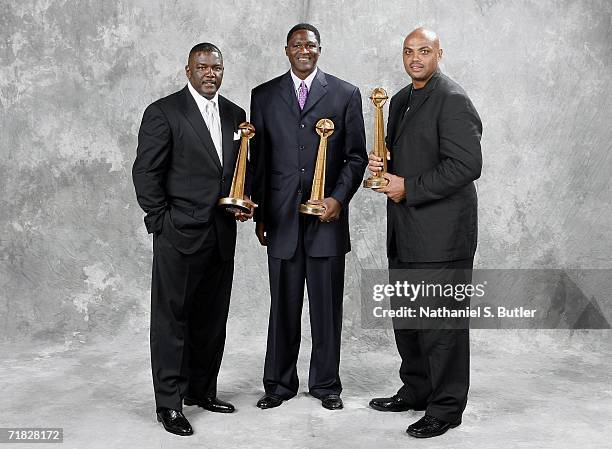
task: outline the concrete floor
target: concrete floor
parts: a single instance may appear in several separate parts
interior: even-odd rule
[[[61,345],[13,343],[0,345],[2,360],[0,379],[3,390],[1,402],[1,427],[64,427],[63,445],[28,444],[2,445],[17,448],[165,448],[199,447],[212,448],[396,448],[403,447],[452,448],[610,448],[609,425],[612,420],[612,386],[610,381],[612,340],[610,331],[571,333],[563,331],[472,331],[472,383],[469,402],[461,426],[434,440],[417,440],[405,435],[405,428],[420,417],[418,412],[382,413],[367,408],[370,397],[394,393],[399,385],[397,376],[398,358],[392,346],[385,350],[362,351],[357,342],[345,342],[342,364],[345,410],[332,412],[321,408],[320,402],[304,393],[275,409],[262,411],[254,406],[262,392],[261,379],[264,342],[263,336],[228,343],[219,382],[219,397],[234,403],[239,411],[230,415],[214,414],[195,407],[186,407],[185,411],[195,430],[195,435],[187,438],[167,434],[155,420],[146,333],[81,343],[77,340]],[[301,383],[306,385],[307,359],[304,355],[300,360]],[[308,341],[304,341],[302,354],[309,354]]]

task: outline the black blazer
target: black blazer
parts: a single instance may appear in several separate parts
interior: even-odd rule
[[[406,199],[397,204],[389,200],[387,204],[387,243],[389,257],[396,257],[405,262],[426,262],[449,261],[473,257],[477,243],[477,193],[473,182],[481,175],[482,160],[480,142],[482,127],[479,115],[464,90],[456,83],[438,71],[424,87],[425,91],[404,116],[409,100],[411,84],[393,96],[390,104],[387,137],[387,146],[391,154],[389,172],[405,178]]]
[[[254,220],[265,222],[268,245],[268,254],[275,258],[290,259],[297,248],[300,215],[298,209],[300,203],[307,201],[310,197],[315,164],[320,138],[315,129],[318,119],[329,118],[334,122],[335,131],[328,139],[326,174],[324,192],[326,197],[331,196],[343,204],[339,221],[322,223],[315,217],[304,217],[304,238],[306,254],[313,257],[323,257],[345,255],[350,249],[349,226],[349,202],[360,185],[367,162],[364,127],[360,92],[357,87],[319,70],[313,81],[304,109],[300,111],[292,79],[288,72],[253,89],[251,99],[251,120],[257,132],[251,141],[251,161],[253,168],[252,190],[254,200],[259,206]]]
[[[233,258],[236,235],[236,225],[234,217],[216,207],[217,200],[229,194],[240,141],[233,139],[239,125],[246,120],[246,111],[219,94],[219,110],[221,122],[223,163],[222,167],[206,124],[187,86],[180,91],[156,101],[147,107],[144,113],[138,137],[137,155],[133,166],[132,175],[139,204],[146,213],[144,220],[148,233],[161,233],[180,251],[187,254],[196,252],[214,224],[222,258],[226,260]]]

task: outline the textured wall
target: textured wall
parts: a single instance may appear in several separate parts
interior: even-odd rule
[[[484,120],[484,172],[478,183],[480,199],[480,243],[477,264],[484,267],[612,267],[612,200],[611,189],[612,95],[609,85],[612,63],[611,2],[605,1],[551,2],[477,0],[441,1],[285,1],[276,3],[248,1],[104,1],[82,0],[1,1],[0,15],[0,121],[0,185],[0,337],[4,339],[66,340],[146,330],[148,323],[151,241],[144,228],[130,177],[140,119],[146,104],[185,86],[183,69],[190,46],[204,39],[218,44],[224,53],[226,72],[222,93],[248,109],[250,88],[288,69],[283,47],[287,29],[303,19],[318,25],[322,35],[321,68],[361,87],[369,138],[374,119],[367,95],[380,84],[393,94],[408,82],[400,60],[402,39],[413,27],[424,24],[439,31],[445,51],[442,69],[466,88]],[[256,244],[251,223],[241,225],[228,340],[262,336],[267,324],[267,273],[264,251]],[[384,267],[384,199],[360,190],[351,208],[354,250],[348,257],[345,309],[345,337],[352,340],[365,335],[359,324],[358,274],[361,267]],[[388,334],[373,331],[359,341],[371,346],[388,343]]]

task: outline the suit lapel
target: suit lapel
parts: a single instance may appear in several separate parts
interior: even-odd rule
[[[208,154],[212,161],[219,171],[222,169],[220,161],[216,150],[209,131],[198,107],[187,86],[182,91],[182,97],[181,106],[182,112],[193,129],[198,136],[204,148],[204,152]]]
[[[292,78],[290,72],[288,72],[281,78],[280,85],[280,91],[281,97],[285,102],[293,113],[297,115],[300,111],[298,102],[295,93],[295,89]]]
[[[233,168],[234,155],[233,146],[234,122],[232,112],[229,105],[224,97],[219,96],[219,109],[222,132],[222,144],[223,166],[223,171],[227,173],[233,173],[234,167]]]
[[[439,75],[437,71],[424,88],[425,92],[422,94],[417,96],[410,107],[410,109],[400,119],[398,127],[398,131],[394,140],[393,143],[396,143],[399,138],[405,131],[409,123],[415,116],[419,109],[427,100],[432,92],[436,87]],[[409,93],[406,100],[402,106],[401,112],[402,114],[406,111],[410,97]]]
[[[307,100],[302,111],[301,112],[302,116],[304,115],[318,103],[320,99],[324,97],[327,93],[327,88],[326,90],[327,83],[325,75],[319,68],[311,86],[310,90],[308,94]]]
[[[409,96],[410,89],[408,88],[398,94],[397,105],[394,105],[394,111],[390,111],[387,133],[387,148],[391,148],[396,139],[399,126],[403,118],[403,114],[407,107]]]

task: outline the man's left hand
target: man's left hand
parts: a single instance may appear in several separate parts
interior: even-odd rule
[[[243,198],[249,205],[251,209],[249,213],[247,213],[239,211],[234,212],[234,217],[237,221],[244,222],[252,218],[254,213],[255,208],[259,206],[258,205],[252,202],[249,197],[245,195]]]
[[[390,180],[387,186],[375,190],[378,192],[385,193],[388,197],[388,198],[397,203],[401,202],[406,196],[404,181],[404,177],[397,176],[389,173],[385,173],[384,176],[385,179]]]
[[[309,204],[317,204],[325,206],[325,212],[318,218],[322,222],[329,222],[338,220],[342,208],[341,203],[332,197],[327,197],[322,200],[308,201]]]

